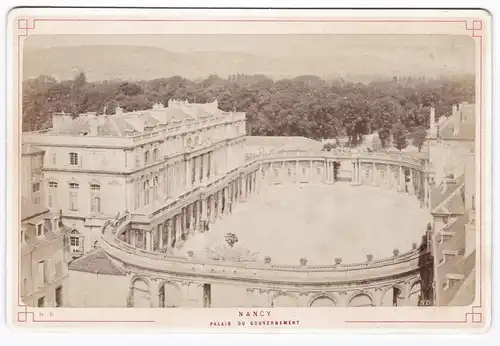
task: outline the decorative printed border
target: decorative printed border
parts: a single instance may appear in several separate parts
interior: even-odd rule
[[[483,20],[448,19],[330,19],[285,18],[269,19],[113,19],[77,18],[24,18],[17,20],[17,57],[18,67],[17,72],[18,86],[17,95],[19,126],[22,130],[22,118],[21,114],[22,104],[22,78],[21,74],[22,64],[22,41],[35,31],[37,23],[50,22],[180,22],[240,22],[255,23],[272,22],[349,23],[426,23],[430,24],[437,23],[463,23],[466,32],[479,42],[479,87],[476,91],[476,101],[479,111],[478,117],[479,135],[478,141],[479,145],[478,151],[479,159],[479,189],[482,196],[483,182],[483,166],[482,158],[483,152],[482,121],[483,109],[482,105],[483,99],[483,65],[484,61]],[[478,305],[471,305],[471,312],[466,312],[463,319],[451,320],[345,320],[344,324],[405,324],[483,324],[483,255],[482,251],[483,239],[482,203],[480,203],[479,213],[479,251],[479,276]],[[64,320],[44,319],[43,316],[53,316],[53,312],[37,312],[29,311],[27,306],[21,301],[21,290],[19,278],[16,278],[18,287],[18,306],[22,311],[17,311],[17,322],[22,323],[30,322],[85,323],[154,323],[154,320]],[[18,276],[21,271],[20,264],[20,255],[19,251],[18,266]],[[21,148],[22,136],[18,136],[18,147]],[[20,159],[17,166],[20,172]],[[21,194],[20,187],[17,193]],[[21,204],[18,200],[18,209]],[[481,195],[480,201],[484,200]]]

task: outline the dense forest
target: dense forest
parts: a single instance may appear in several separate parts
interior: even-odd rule
[[[428,126],[429,107],[436,107],[436,117],[449,115],[453,104],[465,101],[474,103],[475,76],[433,79],[404,77],[394,77],[389,80],[372,82],[368,84],[356,83],[340,80],[324,80],[315,76],[299,76],[292,79],[274,80],[262,75],[233,75],[223,79],[214,74],[203,80],[192,81],[179,76],[134,82],[117,80],[96,82],[88,82],[83,72],[71,80],[58,81],[48,75],[23,81],[23,131],[40,129],[50,124],[52,112],[63,112],[75,114],[93,112],[112,114],[118,105],[128,111],[147,109],[157,102],[167,104],[169,99],[180,99],[198,103],[210,102],[217,99],[220,108],[226,111],[244,111],[247,115],[247,132],[251,135],[304,136],[317,139],[347,135],[352,143],[359,141],[363,135],[377,131],[384,144],[394,128],[412,134]]]

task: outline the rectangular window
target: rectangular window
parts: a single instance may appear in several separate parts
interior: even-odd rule
[[[56,288],[55,293],[55,299],[56,307],[58,307],[62,306],[62,286],[60,286]]]
[[[153,182],[154,188],[154,192],[155,198],[153,198],[157,201],[159,198],[160,191],[159,178],[158,176],[155,176]]]
[[[138,209],[140,204],[140,182],[136,182],[135,184],[134,199],[134,209]]]
[[[199,156],[199,163],[200,161],[199,169],[200,167],[199,174],[199,180],[202,181],[203,181],[203,171],[204,167],[203,163],[204,159],[204,155],[200,155],[202,156]]]
[[[69,154],[69,159],[70,165],[78,165],[78,154],[73,152],[72,152],[70,153]]]
[[[43,224],[38,224],[37,227],[37,236],[42,236],[43,234]]]
[[[56,165],[56,157],[57,159],[56,153],[52,153],[51,158],[52,164],[55,165]]]
[[[209,152],[207,157],[207,178],[210,178],[211,170],[211,166],[212,162],[211,161],[211,154],[213,153]]]
[[[38,287],[44,287],[45,283],[46,276],[45,271],[45,265],[44,261],[39,261],[37,271],[38,269]]]
[[[77,192],[70,192],[69,194],[70,198],[69,209],[72,211],[77,211],[78,209],[78,196]]]
[[[51,208],[53,207],[53,197],[50,193],[48,196],[48,207]]]
[[[209,284],[204,284],[203,287],[203,296],[204,308],[210,308],[211,304],[211,285]]]
[[[146,180],[144,183],[143,189],[144,193],[144,205],[148,205],[149,203],[150,185],[149,180]]]
[[[56,188],[58,187],[58,183],[56,182],[49,182],[48,185],[49,188]]]
[[[193,158],[191,161],[191,184],[194,184],[196,180],[196,158]]]
[[[140,167],[140,156],[141,155],[137,154],[135,156],[135,166],[136,168]]]
[[[45,305],[45,297],[43,296],[39,298],[37,302],[37,307],[44,307]]]
[[[100,201],[100,197],[92,197],[91,200],[91,212],[98,213],[102,212],[101,211],[100,205],[101,207]]]

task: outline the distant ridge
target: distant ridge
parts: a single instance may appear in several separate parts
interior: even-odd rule
[[[410,50],[405,47],[395,47],[391,58],[388,58],[387,51],[376,47],[353,47],[328,56],[284,56],[280,58],[240,52],[205,51],[173,52],[161,48],[132,46],[73,46],[36,49],[26,49],[24,56],[24,80],[42,75],[50,75],[60,80],[71,79],[80,71],[84,71],[89,81],[118,79],[127,80],[146,80],[177,75],[191,79],[205,78],[212,73],[224,77],[233,74],[264,74],[273,78],[284,78],[309,74],[325,78],[346,77],[359,75],[370,76],[422,76],[433,77],[441,75],[452,75],[470,73],[474,71],[463,71],[461,57],[451,53],[444,48],[429,54],[422,50]],[[437,61],[446,61],[444,65]],[[396,59],[401,55],[404,59]]]

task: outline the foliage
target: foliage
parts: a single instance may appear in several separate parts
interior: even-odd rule
[[[398,122],[393,125],[391,132],[393,140],[393,144],[395,148],[401,151],[403,149],[407,147],[408,143],[407,136],[407,132],[403,124],[399,122]]]
[[[237,236],[233,233],[227,233],[225,236],[225,240],[227,244],[231,247],[233,247],[238,241],[238,240]]]
[[[337,148],[337,143],[333,143],[329,142],[325,144],[324,143],[322,150],[325,151],[331,151],[333,149]]]
[[[422,147],[425,142],[427,134],[426,129],[422,127],[420,127],[415,130],[414,131],[411,136],[412,138],[412,145],[413,145],[418,148],[419,153],[421,151]]]
[[[110,80],[95,82],[88,82],[83,72],[72,80],[58,81],[49,76],[41,76],[23,81],[23,131],[36,130],[50,126],[52,113],[62,111],[73,114],[92,112],[112,114],[118,105],[126,112],[151,108],[154,103],[160,102],[166,105],[170,99],[181,99],[199,103],[210,102],[217,99],[221,109],[225,111],[244,111],[247,115],[247,134],[255,135],[303,136],[316,139],[348,136],[348,145],[355,145],[362,141],[363,135],[378,131],[382,146],[387,146],[393,125],[398,121],[407,130],[419,127],[428,128],[429,107],[435,106],[437,117],[451,113],[451,106],[460,101],[474,102],[474,77],[467,76],[437,80],[412,79],[380,80],[365,84],[338,80],[324,80],[315,76],[303,76],[275,81],[263,75],[234,75],[224,78],[212,75],[203,80],[192,81],[178,76],[142,81],[130,81]]]

